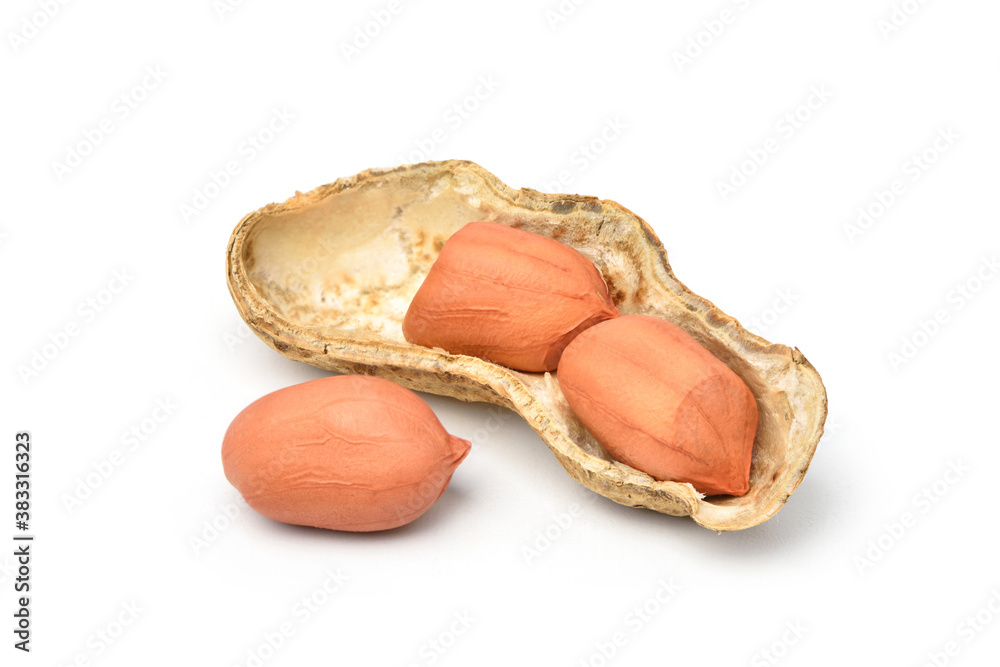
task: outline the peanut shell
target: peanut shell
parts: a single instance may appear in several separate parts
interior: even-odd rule
[[[700,525],[720,532],[758,525],[775,514],[802,481],[823,432],[827,409],[826,391],[818,373],[798,349],[772,343],[745,330],[740,323],[682,284],[672,272],[663,246],[647,222],[616,202],[578,195],[544,194],[531,189],[513,190],[479,165],[463,161],[444,161],[365,171],[247,214],[235,227],[227,248],[227,285],[242,319],[264,342],[288,358],[337,372],[380,376],[419,391],[502,405],[518,413],[534,429],[574,480],[617,503],[667,514],[689,516]],[[446,240],[466,223],[485,219],[551,237],[578,250],[598,268],[620,313],[653,315],[680,326],[745,381],[757,401],[760,419],[754,446],[749,491],[743,497],[702,496],[691,484],[657,480],[615,459],[591,435],[569,407],[554,374],[518,372],[481,359],[407,343],[400,327],[406,310]]]

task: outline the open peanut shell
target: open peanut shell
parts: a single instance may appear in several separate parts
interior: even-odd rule
[[[227,251],[227,284],[241,316],[260,338],[286,357],[332,371],[381,376],[418,391],[501,405],[514,410],[532,426],[574,480],[619,504],[691,517],[700,525],[722,532],[755,526],[774,515],[802,481],[822,434],[827,411],[826,393],[819,374],[797,349],[770,343],[748,331],[706,299],[691,292],[673,275],[663,245],[646,222],[616,202],[578,195],[548,195],[529,189],[513,190],[483,168],[467,161],[446,161],[367,171],[249,213],[234,229]],[[689,484],[658,481],[613,459],[575,418],[560,389],[556,375],[519,372],[479,359],[406,343],[400,326],[410,301],[447,238],[466,223],[480,220],[493,221],[552,237],[579,250],[599,268],[621,313],[656,315],[681,326],[745,380],[757,400],[760,418],[754,448],[749,491],[744,497],[702,496]]]

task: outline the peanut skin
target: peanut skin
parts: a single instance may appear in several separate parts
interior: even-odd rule
[[[667,321],[652,316],[625,316],[597,325],[579,335],[564,351],[557,375],[567,401],[580,420],[614,458],[659,480],[689,482],[702,494],[744,495],[749,489],[749,471],[758,418],[756,399],[741,378],[682,329]]]
[[[336,376],[303,383],[273,392],[252,403],[234,419],[223,438],[222,459],[226,476],[255,511],[276,521],[344,531],[378,531],[405,525],[426,512],[445,490],[455,469],[470,451],[470,442],[448,434],[428,405],[413,392],[387,380],[364,376]]]
[[[423,346],[441,348],[451,353],[475,356],[518,370],[539,372],[554,370],[565,347],[576,335],[597,323],[619,315],[603,279],[593,264],[578,251],[550,238],[491,222],[475,222],[467,224],[449,238],[411,303],[401,326],[406,341]]]

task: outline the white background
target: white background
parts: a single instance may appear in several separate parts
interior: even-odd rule
[[[51,19],[31,0],[3,4],[0,265],[4,284],[1,539],[13,532],[13,436],[20,429],[33,433],[33,653],[12,649],[12,548],[1,548],[3,664],[247,664],[286,665],[660,664],[761,665],[926,664],[986,665],[1000,653],[1000,574],[996,569],[997,333],[1000,283],[987,261],[998,252],[999,4],[986,1],[907,3],[892,26],[892,1],[667,3],[591,0],[554,19],[558,1],[483,3],[443,0],[406,1],[358,54],[343,50],[390,3],[248,2],[222,13],[211,0],[151,4],[108,0],[57,4]],[[512,413],[487,437],[490,408],[426,396],[449,431],[478,442],[439,504],[410,527],[382,534],[344,534],[278,525],[249,511],[222,475],[221,434],[240,409],[267,392],[325,374],[277,355],[244,329],[224,285],[224,251],[231,230],[247,211],[367,168],[453,157],[477,161],[512,186],[577,192],[620,201],[657,229],[679,279],[770,339],[799,347],[824,376],[832,415],[808,476],[784,509],[763,526],[720,536],[683,519],[625,508],[590,494],[568,477],[533,432]],[[850,227],[898,178],[901,193],[864,229]],[[735,169],[753,173],[725,199],[719,191]],[[273,652],[264,642],[287,622],[293,633]],[[218,189],[211,178],[232,160],[240,170]],[[88,477],[100,482],[82,502],[66,505]],[[92,476],[117,449],[121,456],[107,480]],[[334,593],[321,592],[328,570],[347,578]],[[176,406],[161,424],[151,420],[159,399]],[[766,146],[773,149],[761,167],[741,164]],[[268,137],[274,110],[294,117]],[[669,602],[656,599],[662,580],[678,588]],[[312,595],[324,601],[305,617],[299,600]],[[125,433],[148,430],[134,449]]]

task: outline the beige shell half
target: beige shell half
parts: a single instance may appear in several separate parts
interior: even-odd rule
[[[227,250],[227,282],[240,315],[259,337],[286,357],[332,371],[381,376],[418,391],[501,405],[516,411],[533,427],[575,481],[618,503],[674,515],[688,515],[701,525],[721,532],[752,527],[774,515],[801,482],[822,434],[827,411],[826,391],[817,372],[798,350],[768,342],[746,330],[709,301],[691,292],[674,276],[661,243],[647,223],[618,203],[585,196],[544,194],[531,189],[513,190],[474,162],[446,161],[364,172],[248,214],[236,225]],[[554,238],[579,250],[599,268],[622,314],[653,314],[680,325],[743,378],[758,400],[760,419],[754,447],[750,492],[742,497],[702,497],[690,484],[662,482],[614,460],[573,415],[560,389],[556,375],[519,372],[476,358],[408,344],[400,328],[409,303],[447,238],[465,223],[479,220],[494,221]]]

